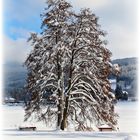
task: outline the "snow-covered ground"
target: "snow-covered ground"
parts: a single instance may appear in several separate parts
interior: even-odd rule
[[[35,123],[36,128],[37,126],[37,131],[20,131],[19,132],[18,127],[23,124],[24,112],[23,108],[20,106],[3,106],[2,111],[3,109],[3,140],[46,140],[53,140],[51,139],[60,140],[66,140],[64,139],[73,140],[79,140],[77,139],[86,140],[112,140],[136,140],[138,139],[137,135],[138,129],[137,122],[138,124],[138,117],[137,113],[138,111],[137,102],[118,102],[116,106],[116,110],[118,113],[120,117],[119,118],[119,132],[103,132],[105,133],[99,132],[75,132],[69,131],[65,132],[52,130],[48,128],[46,131],[46,126],[42,123]],[[30,122],[31,125],[34,125],[34,122]]]
[[[116,111],[119,115],[119,121],[118,119],[119,123],[118,121],[119,128],[121,132],[138,132],[138,102],[127,102],[123,101],[125,102],[118,102],[116,106]]]

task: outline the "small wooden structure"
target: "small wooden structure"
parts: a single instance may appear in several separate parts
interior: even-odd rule
[[[103,125],[102,125],[98,127],[99,131],[105,131],[106,132],[113,131],[113,128],[110,126],[105,124]]]
[[[36,127],[32,126],[30,126],[26,127],[28,126],[21,127],[20,125],[19,130],[26,131],[35,131],[36,129]]]
[[[4,99],[4,103],[8,104],[7,103],[13,104],[16,103],[16,99],[14,98],[10,98],[12,97],[8,98],[7,97]]]

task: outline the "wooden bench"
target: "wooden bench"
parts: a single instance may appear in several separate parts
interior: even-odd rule
[[[104,124],[106,125],[102,125],[98,127],[99,131],[108,131],[106,132],[110,131],[113,131],[113,128],[111,126]]]
[[[34,131],[36,130],[36,127],[19,127],[19,130],[26,131],[26,130],[29,131],[27,130]]]

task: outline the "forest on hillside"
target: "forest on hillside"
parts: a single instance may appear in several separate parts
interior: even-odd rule
[[[112,61],[113,64],[119,64],[119,65],[121,68],[121,72],[118,78],[120,84],[123,90],[127,91],[130,98],[131,97],[137,98],[137,76],[138,78],[137,74],[138,75],[137,71],[138,71],[137,65],[138,63],[138,59],[136,58],[126,58],[122,59],[117,59]]]
[[[18,99],[16,100],[23,100],[25,93],[26,92],[24,88],[26,83],[26,76],[27,72],[26,68],[22,65],[21,64],[9,63],[3,66],[4,77],[3,84],[4,97],[13,97]],[[123,85],[124,90],[127,90],[129,94],[130,97],[137,97],[137,66],[138,62],[137,58],[126,58],[122,59],[116,59],[112,61],[112,64],[119,64],[121,68],[121,73],[119,76],[120,83]],[[111,76],[111,78],[116,78],[112,76]],[[129,88],[129,89],[126,88],[130,87]]]

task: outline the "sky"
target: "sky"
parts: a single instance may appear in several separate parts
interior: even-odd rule
[[[99,24],[101,25],[101,29],[105,30],[108,34],[105,38],[108,42],[107,48],[111,50],[112,54],[112,59],[116,59],[130,57],[138,57],[138,35],[137,31],[138,25],[138,0],[68,0],[73,6],[75,11],[79,11],[80,8],[84,8],[89,7],[99,18]],[[31,32],[35,32],[40,33],[41,31],[40,27],[41,25],[41,20],[40,15],[43,11],[46,5],[45,2],[47,0],[3,0],[3,8],[2,12],[3,28],[2,35],[3,39],[3,43],[4,63],[11,62],[24,62],[31,50],[30,46],[27,42],[28,37],[29,37]]]

